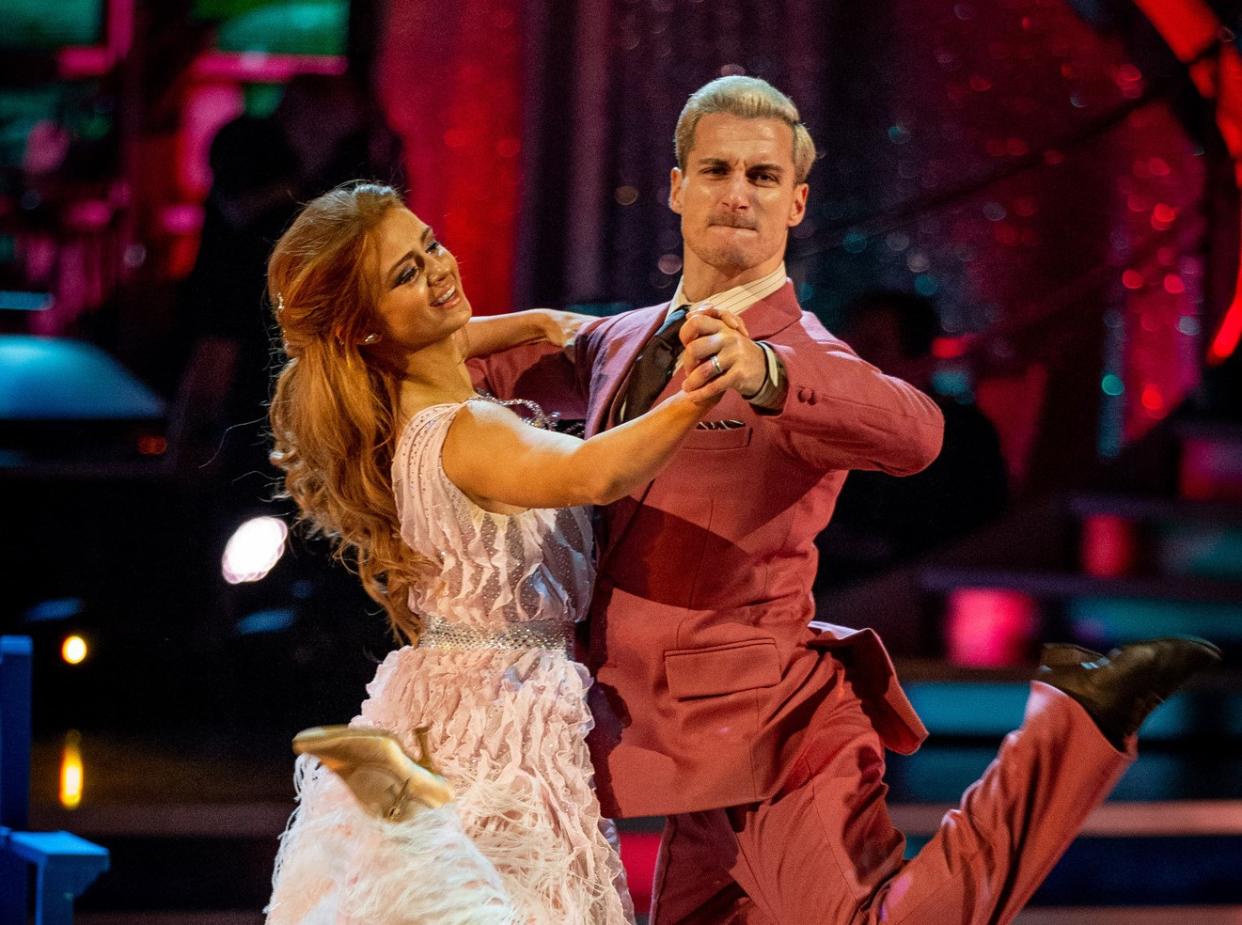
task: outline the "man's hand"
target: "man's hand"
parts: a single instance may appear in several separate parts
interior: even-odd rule
[[[698,400],[723,394],[727,389],[736,389],[744,398],[754,396],[764,386],[767,374],[766,356],[762,348],[750,338],[745,324],[737,314],[706,306],[691,310],[680,332],[680,338],[685,348],[680,363],[688,372],[682,389]]]

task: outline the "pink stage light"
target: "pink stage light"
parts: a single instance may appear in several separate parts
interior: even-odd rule
[[[1082,525],[1081,544],[1081,557],[1083,568],[1088,574],[1096,577],[1111,578],[1130,574],[1134,569],[1137,557],[1137,541],[1134,523],[1126,518],[1109,514],[1095,514],[1085,518]]]
[[[1023,664],[1039,627],[1039,610],[1036,601],[1024,593],[1000,589],[980,588],[963,588],[949,593],[946,626],[946,638],[949,660],[955,664],[974,667],[1002,667]]]
[[[209,51],[199,55],[192,66],[192,78],[199,82],[248,82],[285,83],[299,74],[345,75],[348,61],[344,56],[272,54],[261,52],[239,52]]]

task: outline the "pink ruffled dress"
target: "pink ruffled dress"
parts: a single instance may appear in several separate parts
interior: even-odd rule
[[[413,729],[427,725],[434,759],[457,793],[456,801],[397,825],[374,820],[358,808],[342,783],[305,756],[298,761],[299,806],[281,842],[268,921],[272,925],[329,922],[560,925],[620,925],[634,921],[614,828],[599,812],[585,738],[593,723],[585,702],[590,675],[567,655],[573,624],[585,616],[593,583],[590,518],[584,509],[533,509],[510,516],[483,511],[447,478],[441,463],[442,444],[461,403],[430,406],[409,421],[396,448],[392,473],[403,538],[414,550],[440,563],[439,576],[411,592],[410,607],[424,618],[425,631],[419,646],[394,650],[378,668],[355,724],[388,729],[417,755]]]

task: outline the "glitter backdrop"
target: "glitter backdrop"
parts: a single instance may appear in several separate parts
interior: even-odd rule
[[[1221,144],[1180,64],[1134,7],[1120,20],[1083,3],[1093,22],[1063,0],[1001,0],[993,3],[898,0],[869,4],[791,0],[715,3],[686,0],[547,0],[525,3],[473,0],[458,9],[397,3],[387,46],[386,101],[410,148],[414,206],[456,217],[449,240],[464,257],[475,304],[490,312],[512,304],[651,303],[669,296],[680,272],[680,237],[667,201],[673,123],[688,93],[714,76],[736,72],[762,76],[793,95],[820,147],[807,218],[790,244],[789,267],[805,306],[834,327],[847,300],[873,286],[909,289],[936,298],[949,339],[942,343],[944,389],[979,402],[999,424],[1014,475],[1059,482],[1097,451],[1109,456],[1170,412],[1197,384],[1204,339],[1214,318],[1204,318],[1206,256],[1215,225],[1237,221],[1211,180]]]

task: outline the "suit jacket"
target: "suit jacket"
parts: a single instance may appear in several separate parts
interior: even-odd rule
[[[909,754],[927,734],[897,683],[890,660],[875,632],[811,623],[815,610],[810,590],[818,561],[813,539],[827,523],[848,469],[875,469],[902,476],[924,469],[938,454],[944,421],[934,402],[908,384],[884,375],[861,359],[800,307],[789,284],[745,311],[750,336],[769,342],[784,363],[789,386],[785,407],[775,413],[760,412],[732,391],[708,415],[709,425],[690,432],[666,469],[652,482],[602,510],[599,544],[599,575],[590,613],[589,666],[595,677],[591,706],[597,723],[589,738],[602,808],[612,816],[668,814],[748,803],[770,797],[786,784],[799,756],[813,753],[831,693],[847,683],[858,696],[887,747]],[[510,354],[476,366],[477,380],[498,395],[527,397],[585,415],[588,437],[608,427],[635,356],[665,318],[667,304],[624,313],[590,324],[578,337],[572,367],[545,347]],[[681,388],[681,372],[669,383],[664,395]]]

